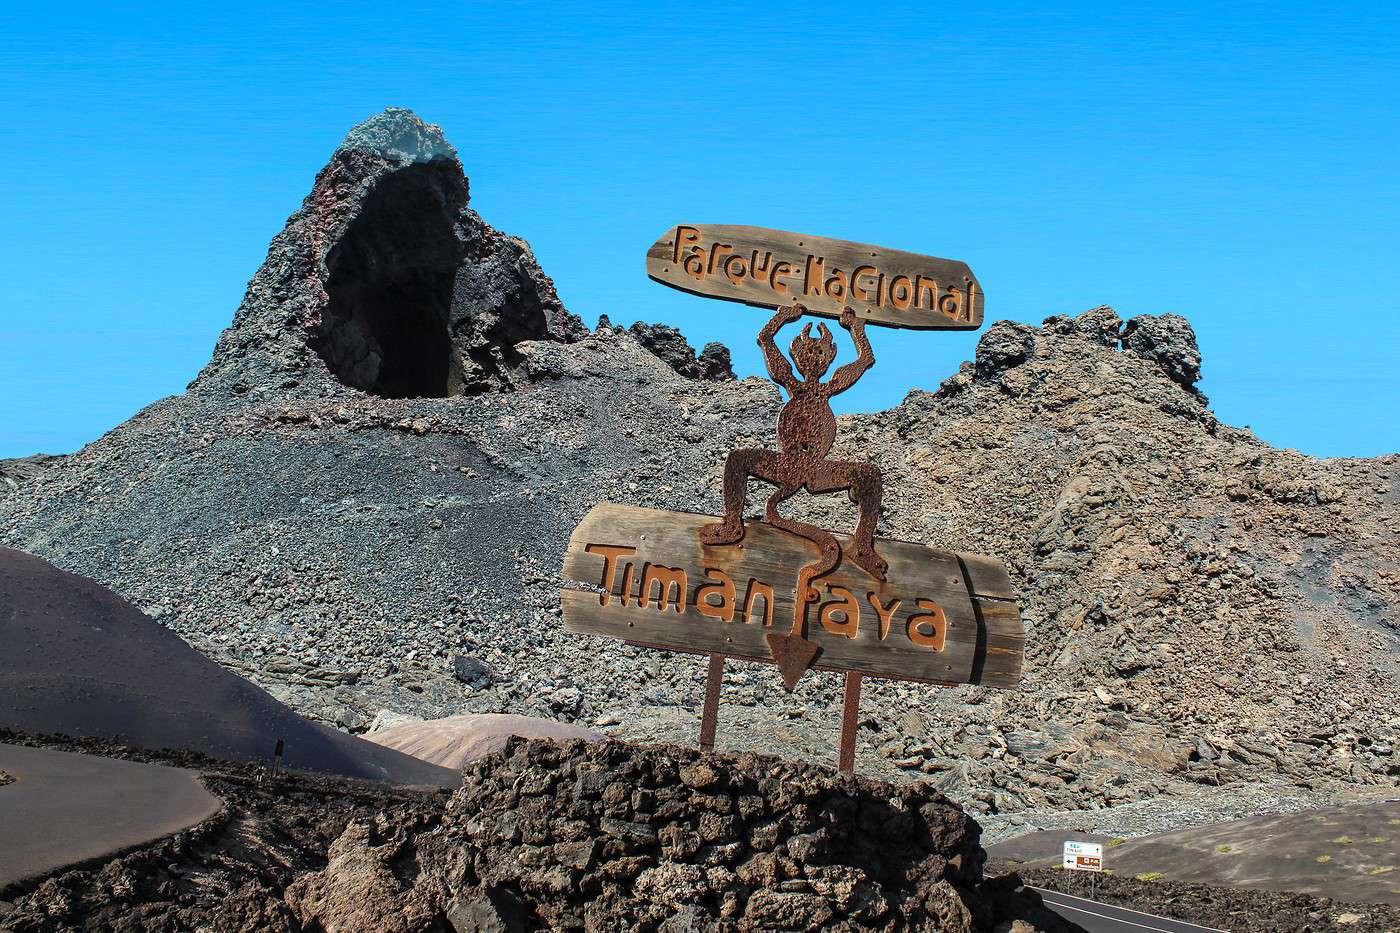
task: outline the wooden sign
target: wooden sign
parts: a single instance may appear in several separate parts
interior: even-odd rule
[[[613,637],[645,646],[773,662],[767,635],[792,631],[797,610],[796,575],[819,551],[805,539],[762,522],[747,523],[742,544],[709,547],[699,542],[698,530],[716,518],[606,503],[594,507],[573,533],[565,559],[562,601],[565,627],[572,631]],[[937,550],[917,544],[877,538],[877,546],[889,565],[884,583],[848,561],[815,582],[818,599],[801,607],[807,636],[820,648],[814,668],[944,684],[976,683],[1005,689],[1018,686],[1025,634],[1009,577],[999,561],[982,556]],[[844,550],[849,539],[838,535]]]
[[[976,329],[983,321],[984,295],[966,263],[864,244],[748,226],[716,225],[677,225],[647,250],[647,273],[655,281],[700,295],[770,308],[798,303],[814,315],[838,318],[847,306],[870,324],[916,329]]]

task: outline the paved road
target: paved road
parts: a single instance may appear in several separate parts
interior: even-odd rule
[[[16,782],[0,787],[0,887],[51,870],[148,842],[197,824],[217,812],[222,803],[204,788],[193,771],[86,755],[0,744],[0,769],[12,774]]]
[[[1077,924],[1091,933],[1194,933],[1226,933],[1219,930],[1105,904],[1039,887],[1029,886],[1039,893],[1047,906],[1063,918]]]

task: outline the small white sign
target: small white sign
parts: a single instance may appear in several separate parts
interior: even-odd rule
[[[1063,853],[1063,865],[1064,869],[1097,872],[1103,871],[1103,847],[1101,843],[1068,840],[1064,842]]]

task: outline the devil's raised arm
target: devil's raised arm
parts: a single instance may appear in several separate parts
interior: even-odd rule
[[[779,309],[760,331],[758,339],[771,379],[777,384],[790,392],[794,390],[796,379],[790,363],[775,344],[775,336],[783,326],[800,318],[805,310],[798,304]]]
[[[874,363],[873,353],[865,331],[865,321],[849,312],[842,315],[841,324],[850,331],[857,350],[857,359],[838,368],[829,381],[827,391],[828,396],[839,394],[850,388]]]

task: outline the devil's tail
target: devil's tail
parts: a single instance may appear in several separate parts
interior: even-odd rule
[[[807,668],[812,664],[820,650],[816,644],[805,637],[806,608],[818,599],[814,584],[816,580],[832,572],[840,564],[841,552],[840,545],[832,534],[815,526],[771,515],[767,518],[770,524],[810,541],[820,549],[820,557],[799,571],[793,603],[793,622],[789,635],[768,635],[770,650],[778,664],[785,687],[791,691]]]

